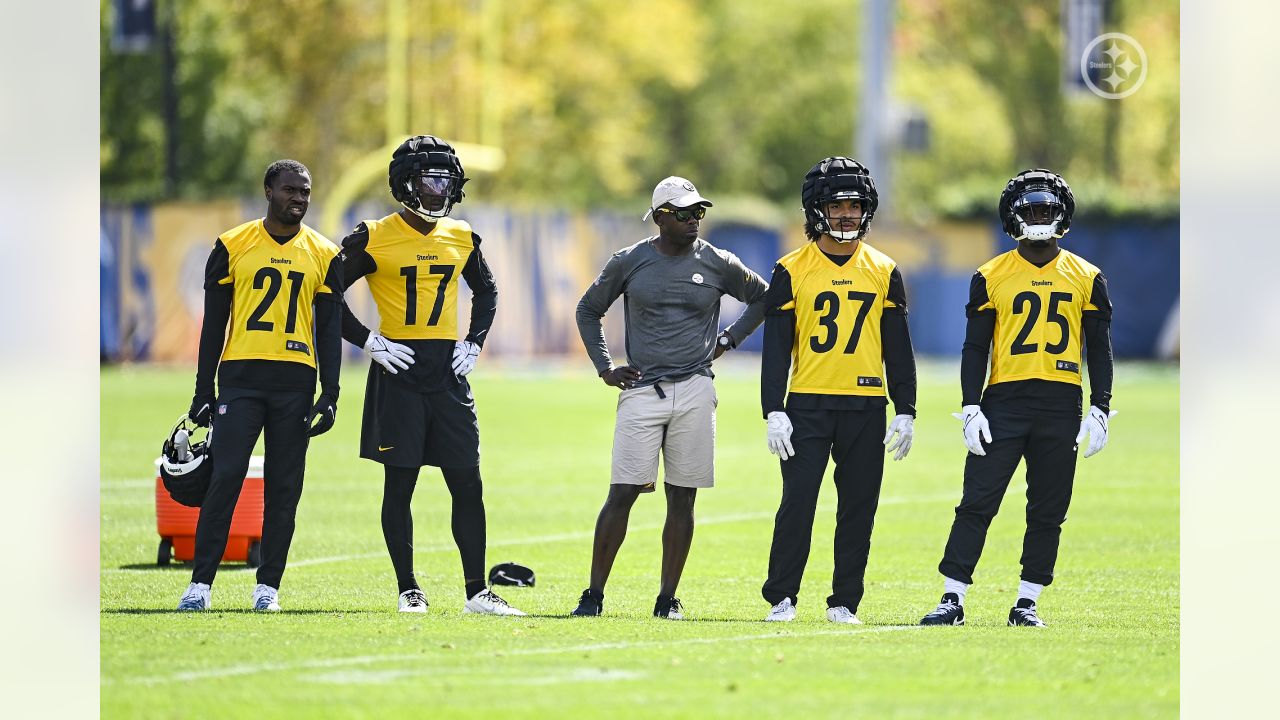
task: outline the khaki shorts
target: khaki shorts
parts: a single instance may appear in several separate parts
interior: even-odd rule
[[[665,399],[650,386],[621,391],[618,401],[612,459],[611,484],[651,485],[657,481],[659,450],[665,459],[664,482],[681,487],[701,488],[712,487],[714,483],[715,411],[718,401],[711,377],[696,375],[679,382],[659,382]]]

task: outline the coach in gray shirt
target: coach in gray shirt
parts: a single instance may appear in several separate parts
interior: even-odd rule
[[[660,450],[665,460],[664,482],[667,500],[660,588],[653,615],[669,619],[682,619],[682,606],[675,593],[690,548],[694,524],[693,508],[697,489],[714,485],[715,394],[711,362],[749,336],[762,323],[767,284],[733,255],[698,238],[699,222],[711,205],[687,179],[672,176],[656,185],[645,221],[652,215],[659,234],[616,252],[578,304],[576,318],[581,337],[600,377],[608,385],[620,388],[614,436],[610,490],[596,524],[589,588],[584,591],[574,615],[599,616],[603,609],[603,589],[626,532],[629,513],[639,493],[655,490]],[[619,295],[624,296],[627,365],[614,366],[600,321]],[[727,294],[749,305],[736,322],[717,336],[721,297]]]

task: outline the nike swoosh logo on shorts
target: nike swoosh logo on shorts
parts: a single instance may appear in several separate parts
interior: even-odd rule
[[[389,446],[387,447],[379,446],[378,449],[380,452],[384,452],[389,450],[394,449],[395,446]]]

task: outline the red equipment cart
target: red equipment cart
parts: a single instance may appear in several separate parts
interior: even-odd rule
[[[253,456],[233,515],[223,561],[245,561],[250,568],[260,566],[264,500],[263,461],[262,456]],[[194,559],[195,534],[200,508],[187,507],[174,501],[165,489],[159,471],[161,460],[156,459],[155,495],[157,530],[160,540],[157,556],[157,565],[167,565],[173,560],[188,562]]]

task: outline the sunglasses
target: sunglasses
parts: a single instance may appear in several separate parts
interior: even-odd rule
[[[656,212],[665,212],[673,215],[677,221],[684,222],[688,222],[692,219],[702,220],[706,214],[706,208],[698,205],[698,207],[673,210],[666,208],[658,208]]]

